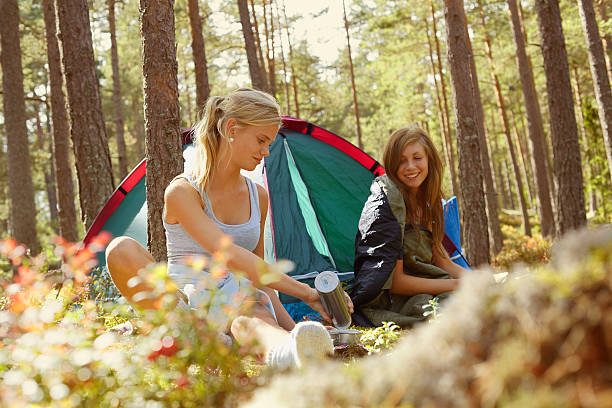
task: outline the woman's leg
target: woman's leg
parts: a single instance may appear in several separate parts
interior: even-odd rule
[[[127,237],[118,237],[111,241],[106,250],[106,261],[109,273],[114,283],[121,293],[130,303],[135,304],[141,308],[146,309],[156,309],[156,299],[145,296],[144,298],[137,296],[135,301],[134,296],[139,293],[148,294],[152,294],[152,288],[142,281],[137,284],[129,287],[128,282],[132,277],[137,277],[140,270],[156,262],[151,254],[134,239]]]
[[[284,330],[277,325],[269,310],[257,303],[251,310],[250,317],[244,316],[237,317],[231,324],[231,333],[240,344],[252,344],[259,348],[255,352],[265,354],[267,364],[278,369],[285,369],[291,367],[300,367],[314,360],[319,360],[333,353],[333,343],[327,330],[319,322],[299,322],[290,333]]]

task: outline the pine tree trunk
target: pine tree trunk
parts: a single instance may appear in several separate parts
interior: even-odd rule
[[[556,204],[555,200],[557,187],[554,182],[553,175],[553,168],[549,146],[550,144],[544,129],[543,119],[535,86],[531,60],[526,51],[528,40],[525,28],[521,3],[513,0],[508,1],[510,12],[510,17],[513,29],[513,37],[517,52],[517,63],[519,70],[523,95],[523,100],[527,117],[530,138],[538,191],[538,196],[540,203],[540,215],[542,235],[550,237],[555,236],[555,224]],[[542,174],[546,174],[546,181],[543,180]]]
[[[585,158],[584,163],[584,169],[583,169],[585,177],[588,180],[592,179],[597,174],[589,145],[588,135],[585,128],[582,104],[582,94],[576,66],[572,69],[575,85],[575,96],[577,107],[579,123],[578,124],[578,128],[581,134],[582,150]],[[589,210],[594,212],[597,208],[597,197],[595,188],[589,188]]]
[[[61,68],[60,52],[56,34],[56,17],[54,0],[43,0],[43,10],[47,44],[47,53],[49,73],[51,112],[53,125],[53,155],[58,203],[59,231],[60,236],[70,242],[76,242],[78,239],[76,227],[77,217],[75,205],[75,195],[70,154],[70,135],[66,104],[63,88],[63,79]]]
[[[257,54],[259,65],[261,72],[260,74],[262,79],[266,85],[266,92],[269,92],[269,86],[267,73],[266,66],[266,60],[264,59],[262,46],[261,45],[261,40],[258,23],[257,16],[254,3],[254,0],[249,0],[251,8],[251,13],[253,17],[253,22],[252,26],[254,31],[254,35],[257,48]]]
[[[457,172],[455,166],[455,153],[453,146],[450,123],[450,117],[448,111],[448,102],[446,96],[446,83],[442,69],[442,59],[440,56],[440,43],[438,39],[438,34],[436,20],[436,13],[433,2],[431,0],[431,17],[433,29],[433,35],[436,47],[437,72],[440,77],[440,85],[442,96],[438,94],[438,87],[436,83],[436,91],[438,102],[438,109],[441,116],[443,129],[442,133],[444,137],[444,143],[447,157],[446,164],[450,173],[451,184],[454,196],[459,197],[459,187],[457,181]],[[433,61],[432,50],[429,37],[429,28],[427,31],[427,40],[429,47],[429,51],[432,67],[432,74],[436,82],[436,66]]]
[[[111,42],[111,56],[113,87],[113,95],[115,134],[117,146],[118,158],[118,169],[117,174],[120,181],[128,174],[128,164],[124,132],[124,125],[123,102],[121,96],[121,92],[119,68],[117,43],[116,38],[115,15],[115,0],[107,0],[109,29]]]
[[[51,151],[48,164],[43,162],[42,166],[43,176],[45,184],[45,191],[49,208],[51,226],[55,234],[59,234],[58,225],[58,220],[57,199],[55,186],[55,182],[52,171],[53,156]],[[40,118],[39,108],[37,105],[35,115],[37,139],[37,147],[40,152],[48,150],[45,144],[45,137]]]
[[[279,31],[279,41],[281,57],[282,67],[283,65],[283,83],[284,93],[286,104],[286,114],[291,116],[291,108],[289,92],[289,85],[287,79],[287,66],[284,51],[282,36],[282,27],[280,19],[280,13],[278,4],[278,0],[274,0],[276,11],[277,24]]]
[[[480,19],[484,35],[485,49],[489,66],[491,78],[494,86],[497,104],[508,146],[513,166],[515,178],[517,185],[523,220],[524,234],[531,237],[531,227],[529,217],[527,204],[525,198],[524,190],[520,168],[515,152],[504,100],[501,91],[501,87],[496,73],[491,50],[490,39],[488,33],[480,0],[478,2],[480,9]]]
[[[595,16],[592,0],[578,0],[580,15],[587,45],[590,65],[598,108],[600,122],[608,163],[610,180],[612,180],[612,93],[606,66],[605,56]]]
[[[446,21],[446,33],[448,48],[448,55],[453,93],[453,104],[455,112],[458,146],[460,184],[462,195],[461,215],[465,240],[465,248],[472,265],[477,266],[488,262],[489,256],[489,243],[485,200],[483,188],[483,180],[481,159],[471,75],[469,71],[469,53],[467,45],[463,4],[463,0],[445,0],[444,14]]]
[[[167,260],[165,233],[162,221],[165,189],[172,179],[183,171],[183,164],[178,92],[178,66],[176,58],[175,31],[173,0],[140,0],[141,20],[141,31],[143,47],[144,102],[145,118],[145,139],[147,167],[146,189],[148,233],[148,249],[158,262]]]
[[[473,94],[475,103],[474,110],[479,140],[485,197],[488,225],[490,243],[490,247],[495,255],[500,252],[503,246],[503,239],[499,217],[499,209],[497,203],[497,194],[494,188],[492,178],[492,173],[489,154],[486,141],[487,136],[485,131],[484,120],[484,112],[481,97],[477,72],[470,39],[468,32],[467,19],[464,14],[466,42],[468,49],[468,56],[469,60]]]
[[[350,44],[349,25],[346,12],[345,4],[344,0],[343,1],[343,7],[344,25],[346,33],[348,59],[349,63],[351,84],[352,90],[354,113],[355,118],[358,147],[363,150],[362,133],[361,135],[360,118],[357,97],[353,65]]]
[[[607,66],[608,74],[609,79],[612,79],[612,39],[609,33],[604,33],[602,38],[602,42],[604,50],[605,58]],[[602,24],[606,24],[608,20],[608,14],[606,8],[610,5],[609,1],[605,0],[599,0],[598,12],[599,12]]]
[[[245,48],[249,67],[249,71],[253,88],[265,91],[268,89],[267,88],[264,77],[262,79],[262,70],[258,62],[256,47],[249,16],[248,6],[246,0],[237,0],[242,28],[243,35],[245,42]]]
[[[3,103],[3,110],[5,129],[7,137],[7,169],[9,204],[9,220],[11,235],[19,242],[24,244],[34,253],[39,253],[39,247],[36,228],[36,211],[34,197],[26,119],[19,28],[19,12],[17,0],[3,0],[0,4],[0,34],[1,40],[0,63],[2,69]]]
[[[442,135],[443,147],[445,162],[448,169],[452,187],[452,194],[457,196],[458,190],[456,183],[452,166],[451,157],[452,146],[449,142],[449,136],[447,132],[448,127],[446,123],[446,120],[442,106],[439,82],[438,84],[436,66],[433,58],[431,36],[427,19],[424,19],[426,26],[426,32],[428,44],[428,53],[430,61],[433,80],[435,89],[436,101],[438,109],[438,117],[440,124],[440,128]]]
[[[270,9],[270,24],[268,24],[267,11],[267,0],[262,0],[263,15],[264,21],[264,30],[266,42],[266,60],[267,64],[268,86],[268,92],[272,95],[276,97],[275,63],[274,52],[274,28],[272,22],[272,12]]]
[[[586,217],[584,201],[583,182],[578,136],[568,66],[567,57],[559,7],[557,0],[535,0],[542,46],[542,52],[546,77],[551,134],[553,143],[553,159],[554,175],[558,186],[557,197],[557,230],[562,235],[569,231],[586,225]]]
[[[283,2],[283,13],[285,24],[287,38],[289,50],[289,62],[291,73],[291,78],[293,93],[295,112],[295,117],[299,118],[300,116],[298,96],[298,92],[296,74],[293,63],[294,59],[293,54],[293,50],[289,31],[289,27],[285,9],[285,5]]]
[[[88,7],[87,0],[57,1],[57,15],[59,22],[59,31],[58,36],[60,40],[70,113],[71,130],[79,187],[79,195],[84,226],[88,228],[112,193],[114,188],[111,160],[106,133],[92,44]]]
[[[207,68],[207,62],[205,50],[205,43],[202,31],[202,22],[199,11],[198,0],[188,0],[188,4],[191,35],[192,39],[192,50],[195,69],[196,95],[196,102],[198,111],[203,108],[210,94],[210,89]]]

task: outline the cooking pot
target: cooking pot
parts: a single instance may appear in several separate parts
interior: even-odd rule
[[[333,341],[333,346],[346,345],[350,345],[354,344],[359,343],[362,332],[358,330],[352,329],[333,329],[329,331],[329,332]]]

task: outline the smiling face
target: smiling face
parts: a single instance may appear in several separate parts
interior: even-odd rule
[[[275,139],[279,127],[275,124],[270,126],[233,126],[230,130],[229,135],[233,138],[231,159],[239,168],[251,171],[260,163],[263,158],[269,155],[269,146]]]
[[[419,142],[413,142],[406,145],[403,150],[400,158],[400,162],[396,174],[397,179],[405,185],[412,194],[416,194],[419,188],[427,178],[428,174],[428,158],[424,148]]]

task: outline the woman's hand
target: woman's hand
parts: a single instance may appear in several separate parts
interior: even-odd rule
[[[307,299],[304,300],[311,308],[320,313],[324,320],[331,322],[332,320],[331,316],[328,315],[323,306],[321,302],[319,294],[316,289],[310,288],[310,292]],[[354,307],[351,299],[349,295],[344,291],[345,298],[348,308],[350,314],[352,314],[354,310]]]
[[[306,304],[319,313],[320,313],[324,320],[331,322],[332,320],[325,310],[323,306],[318,292],[313,288],[309,288],[308,296],[303,299]]]

